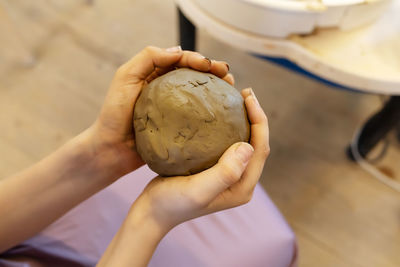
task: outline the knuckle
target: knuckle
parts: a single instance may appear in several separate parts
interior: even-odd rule
[[[259,119],[262,125],[264,125],[264,127],[268,127],[268,118],[264,111],[263,111],[261,107],[261,111],[259,117],[260,115]]]
[[[121,76],[125,75],[126,71],[127,73],[127,68],[126,64],[122,64],[124,65],[119,66],[117,70],[116,71],[116,75]]]
[[[270,153],[270,148],[269,144],[266,144],[262,146],[260,150],[260,152],[261,156],[265,159],[269,157]]]
[[[189,56],[202,56],[199,52],[195,51],[188,51],[185,53]]]
[[[190,206],[197,208],[202,208],[206,206],[207,206],[208,203],[206,198],[205,196],[200,194],[192,193],[187,192],[186,194],[185,192],[185,198],[186,198],[189,203],[190,201]]]
[[[264,122],[268,124],[268,119],[267,115],[263,112],[262,118]]]
[[[253,196],[253,192],[248,193],[244,194],[242,198],[241,197],[240,205],[242,205],[246,204],[250,202]]]
[[[235,183],[238,179],[239,178],[236,170],[230,165],[224,165],[221,172],[222,172],[221,178],[224,183],[229,186]]]
[[[143,52],[150,54],[152,54],[154,52],[155,48],[154,46],[146,46],[143,50]]]
[[[200,57],[203,57],[204,59],[204,56],[198,52],[193,52],[193,55]]]

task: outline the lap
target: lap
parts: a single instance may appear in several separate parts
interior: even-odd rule
[[[290,266],[295,254],[295,240],[294,235],[278,211],[259,185],[257,186],[252,201],[246,205],[206,216],[185,223],[172,230],[163,240],[156,251],[148,267],[167,266],[174,266],[178,267],[189,266],[198,267],[219,266],[240,267],[244,266],[259,267],[272,266],[277,267]]]
[[[247,204],[243,206],[198,218],[182,224],[173,229],[160,243],[149,265],[151,267],[161,266],[166,267],[197,266],[202,267],[225,266],[289,266],[295,254],[295,241],[294,234],[276,208],[260,186],[257,186],[252,200]],[[94,266],[117,231],[128,211],[130,206],[145,186],[155,175],[147,167],[143,167],[128,175],[79,205],[36,236],[26,241],[15,248],[0,256],[0,265],[11,266],[40,266],[40,258],[57,266],[71,266],[70,262],[75,262],[77,266]],[[33,261],[33,257],[37,263],[28,265],[25,264]]]

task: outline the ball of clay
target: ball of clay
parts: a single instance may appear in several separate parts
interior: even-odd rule
[[[228,147],[236,142],[249,140],[249,125],[243,99],[238,91],[225,81],[210,73],[204,73],[184,68],[180,68],[157,78],[144,87],[135,105],[134,114],[134,124],[136,148],[139,154],[152,170],[162,176],[191,175],[213,166]]]

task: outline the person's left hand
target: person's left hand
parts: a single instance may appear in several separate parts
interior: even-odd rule
[[[148,184],[142,193],[132,206],[130,216],[133,222],[148,223],[155,225],[163,234],[184,221],[211,213],[245,204],[251,199],[254,189],[261,175],[265,162],[269,155],[269,131],[267,118],[252,90],[250,88],[242,90],[242,93],[251,125],[251,133],[250,144],[242,142],[236,143],[229,147],[214,166],[202,172],[189,176],[167,177],[156,177]]]
[[[112,169],[115,173],[114,178],[117,178],[140,167],[144,163],[136,151],[133,127],[133,113],[135,103],[144,85],[157,77],[177,68],[191,68],[200,71],[212,73],[233,85],[233,76],[228,74],[229,68],[228,63],[208,59],[198,53],[189,51],[182,51],[180,47],[174,47],[167,49],[149,46],[144,49],[129,61],[121,66],[117,71],[111,84],[103,106],[99,115],[94,124],[88,129],[87,134],[93,153],[97,159],[96,164],[102,168],[107,169]]]

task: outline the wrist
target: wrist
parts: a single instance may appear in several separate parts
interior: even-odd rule
[[[122,144],[106,143],[99,141],[98,135],[96,129],[92,126],[84,131],[73,139],[71,141],[71,145],[75,147],[77,154],[79,154],[78,158],[84,163],[86,168],[90,174],[107,183],[107,185],[112,183],[122,176],[134,170],[143,164],[132,157],[128,147],[127,147]]]
[[[151,258],[151,257],[162,238],[167,234],[168,230],[157,223],[150,215],[147,206],[140,196],[132,206],[128,214],[118,232],[113,239],[102,258],[99,262],[97,266],[147,266]]]
[[[74,166],[78,175],[74,176],[88,183],[89,181],[99,183],[103,187],[107,186],[124,174],[120,175],[118,169],[106,159],[110,157],[105,150],[100,151],[94,149],[91,129],[89,128],[69,141],[62,149],[69,150],[73,161],[69,166]]]
[[[151,203],[147,201],[142,194],[134,203],[130,209],[127,219],[130,228],[135,229],[145,227],[147,232],[151,232],[152,238],[161,240],[174,226],[166,223],[161,220],[153,213]]]

